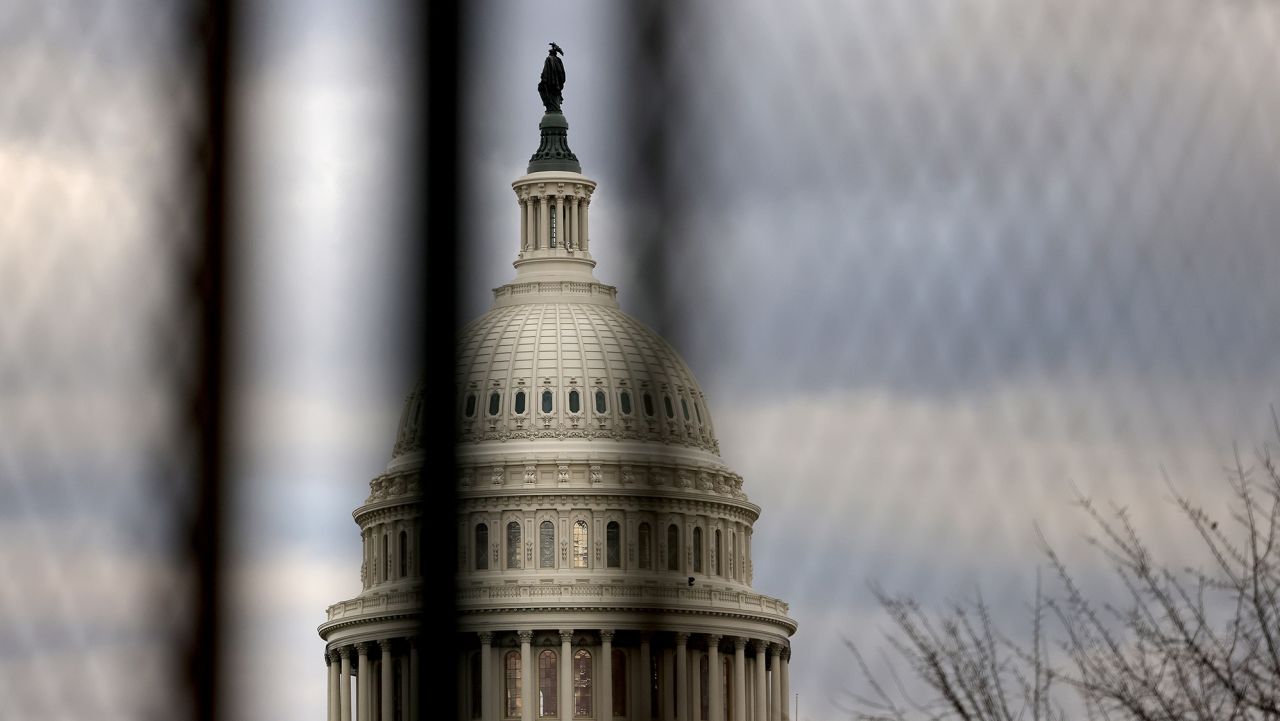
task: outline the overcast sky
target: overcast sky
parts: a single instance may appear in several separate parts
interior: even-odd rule
[[[1072,487],[1134,508],[1142,528],[1172,560],[1190,558],[1160,474],[1214,504],[1233,441],[1246,451],[1269,438],[1269,405],[1280,400],[1280,88],[1280,10],[1272,2],[989,0],[767,4],[681,5],[667,42],[674,60],[670,76],[635,75],[624,59],[636,33],[599,3],[478,3],[459,61],[465,93],[463,313],[468,320],[488,308],[489,290],[511,278],[519,220],[509,189],[537,145],[537,74],[549,40],[564,47],[570,144],[599,188],[592,205],[592,247],[602,281],[618,284],[621,306],[674,340],[707,391],[726,463],[745,476],[745,491],[764,509],[755,534],[755,586],[788,602],[799,623],[791,674],[804,719],[836,718],[842,692],[855,686],[842,637],[879,649],[884,622],[865,587],[872,580],[935,605],[982,587],[1016,635],[1036,571],[1035,523],[1097,589],[1107,588],[1069,502]],[[152,262],[173,221],[149,210],[170,185],[163,164],[181,138],[172,128],[183,85],[164,71],[179,51],[163,40],[164,15],[141,24],[125,9],[84,18],[72,2],[39,12],[39,32],[0,33],[3,58],[21,80],[0,107],[0,185],[18,190],[0,201],[0,298],[7,308],[56,308],[74,323],[52,323],[40,312],[5,312],[0,330],[0,573],[25,580],[23,595],[0,589],[5,616],[30,621],[0,630],[0,701],[50,719],[75,706],[41,678],[53,670],[91,679],[86,694],[125,719],[154,704],[155,646],[164,634],[137,616],[181,581],[181,569],[155,556],[166,530],[147,510],[157,473],[142,462],[167,420],[152,378],[164,368],[147,350],[153,315],[170,300],[165,264]],[[358,592],[359,536],[350,515],[388,459],[403,396],[414,382],[394,310],[409,282],[397,260],[405,198],[398,188],[408,82],[395,17],[371,2],[283,0],[252,5],[241,88],[244,216],[236,318],[246,334],[239,369],[233,586],[234,662],[229,668],[237,718],[300,721],[323,714],[325,677],[317,628],[326,606]],[[634,175],[636,119],[657,111],[668,129],[669,195],[656,194]],[[652,227],[665,239],[660,298],[651,277]],[[44,564],[22,550],[33,538],[50,551]],[[91,603],[107,578],[124,591]],[[90,322],[114,298],[112,323]]]

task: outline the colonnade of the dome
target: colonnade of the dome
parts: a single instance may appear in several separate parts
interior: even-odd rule
[[[541,172],[528,175],[513,183],[520,211],[520,247],[521,255],[531,251],[548,251],[552,250],[589,252],[589,206],[595,183],[576,173]]]
[[[660,630],[607,628],[589,629],[533,627],[489,628],[467,634],[461,664],[464,692],[459,706],[460,720],[515,721],[595,719],[629,721],[789,721],[789,645],[775,639],[667,628]]]
[[[418,676],[418,645],[413,638],[395,637],[340,645],[326,651],[325,657],[328,673],[328,721],[408,721],[419,718],[419,692],[415,680]]]

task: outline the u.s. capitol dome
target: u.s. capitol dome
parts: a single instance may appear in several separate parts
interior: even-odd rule
[[[413,553],[419,528],[418,479],[427,460],[419,439],[425,412],[439,412],[439,398],[453,396],[456,416],[458,485],[457,632],[463,634],[458,705],[462,719],[552,719],[770,721],[788,719],[790,636],[797,630],[785,603],[752,590],[752,527],[760,512],[743,491],[743,479],[721,459],[707,399],[686,363],[666,341],[618,307],[616,289],[595,279],[588,219],[595,182],[584,175],[568,144],[564,115],[549,111],[541,121],[541,143],[525,174],[513,183],[521,227],[513,280],[494,290],[493,307],[460,331],[454,386],[424,381],[409,394],[390,462],[355,515],[365,542],[362,594],[330,607],[321,631],[330,665],[330,721],[418,719],[421,702],[408,683],[420,651],[412,638],[412,607],[421,597],[424,576]]]

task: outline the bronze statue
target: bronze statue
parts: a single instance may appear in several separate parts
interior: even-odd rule
[[[562,92],[565,82],[565,72],[563,62],[557,55],[563,55],[563,51],[556,43],[551,42],[548,56],[545,60],[538,88],[542,101],[547,112],[561,113],[561,105],[563,101]]]

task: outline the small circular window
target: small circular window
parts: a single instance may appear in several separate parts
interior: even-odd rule
[[[522,390],[516,393],[514,401],[514,413],[517,415],[523,415],[526,410],[526,393]]]
[[[601,390],[598,389],[595,394],[595,413],[602,414],[606,413],[606,400],[605,393]]]
[[[632,412],[631,397],[628,391],[624,390],[620,394],[620,408],[622,413],[629,416]]]
[[[500,410],[500,393],[494,390],[489,397],[488,412],[489,416],[497,416]]]
[[[575,389],[570,391],[568,399],[570,413],[579,413],[581,409],[580,396],[579,391]]]
[[[541,409],[543,413],[551,413],[553,408],[553,393],[549,390],[544,390],[541,399]]]

